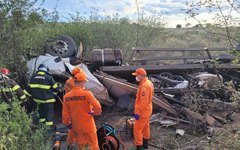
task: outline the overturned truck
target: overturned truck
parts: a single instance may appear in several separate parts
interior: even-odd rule
[[[64,84],[67,79],[71,77],[70,72],[77,65],[87,73],[87,78],[89,81],[86,86],[96,97],[104,105],[110,105],[115,104],[124,110],[126,109],[132,111],[138,86],[134,77],[130,74],[140,67],[144,68],[148,74],[148,78],[154,83],[154,93],[153,102],[155,114],[151,117],[151,122],[158,121],[168,126],[180,123],[189,124],[204,127],[203,130],[206,131],[209,127],[218,127],[232,119],[231,114],[239,110],[239,96],[235,97],[238,93],[239,79],[238,80],[240,66],[231,62],[236,58],[234,50],[232,54],[228,53],[229,48],[197,48],[189,49],[167,48],[133,48],[133,57],[131,61],[125,64],[123,58],[121,49],[113,49],[109,48],[101,49],[95,49],[91,51],[92,58],[90,63],[82,61],[82,54],[83,48],[81,42],[78,48],[69,36],[61,35],[47,41],[50,43],[45,46],[45,54],[31,59],[27,64],[29,76],[36,71],[39,64],[44,63],[48,65],[51,73],[55,79],[63,89]],[[57,130],[61,129],[61,124],[57,124]],[[64,92],[63,90],[60,96],[63,96]],[[162,119],[170,119],[171,121]]]
[[[236,96],[239,84],[239,78],[240,64],[232,63],[236,58],[234,49],[230,55],[229,48],[195,48],[189,49],[167,48],[133,48],[134,54],[131,62],[127,62],[131,65],[121,65],[115,66],[107,65],[95,66],[95,70],[93,74],[108,90],[108,91],[117,101],[117,105],[128,109],[134,103],[137,87],[131,73],[140,67],[144,68],[147,71],[149,79],[153,82],[155,90],[153,101],[155,111],[166,112],[171,116],[182,119],[190,123],[197,120],[212,126],[219,125],[229,119],[231,114],[239,109],[238,106],[238,100],[234,99]],[[106,54],[103,52],[99,57],[101,58],[103,63]]]

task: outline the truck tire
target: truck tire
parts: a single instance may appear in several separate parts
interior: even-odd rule
[[[57,36],[53,38],[49,38],[45,43],[44,47],[45,53],[47,53],[53,56],[59,56],[63,58],[75,56],[77,51],[77,47],[75,42],[71,37],[64,35],[57,35]]]

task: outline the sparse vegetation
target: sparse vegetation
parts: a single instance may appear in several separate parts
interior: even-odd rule
[[[4,103],[0,103],[0,149],[3,150],[30,150],[37,149],[46,150],[51,149],[46,146],[47,144],[46,137],[47,133],[44,127],[36,126],[33,125],[33,123],[32,119],[20,105],[20,104],[17,99],[13,99],[15,100],[11,103],[11,105]]]
[[[81,40],[84,45],[84,60],[88,60],[90,51],[95,48],[119,48],[123,50],[123,57],[126,63],[132,56],[132,47],[161,47],[184,48],[209,47],[223,47],[232,46],[232,43],[240,39],[239,27],[227,26],[227,28],[223,28],[219,26],[209,24],[203,27],[201,23],[198,28],[190,28],[190,24],[186,25],[188,28],[181,28],[181,25],[176,26],[177,29],[165,29],[162,22],[163,21],[153,17],[145,18],[144,14],[140,15],[137,23],[127,18],[120,18],[118,15],[102,19],[97,15],[91,16],[87,19],[80,16],[73,16],[69,22],[65,23],[57,23],[58,18],[57,13],[49,13],[44,9],[36,9],[32,6],[35,2],[28,0],[7,0],[5,1],[0,1],[0,66],[8,67],[13,74],[13,76],[22,87],[27,84],[26,73],[26,60],[28,55],[35,54],[44,54],[43,46],[45,41],[49,38],[58,34],[65,34],[72,37],[78,44]],[[8,150],[24,149],[24,150],[37,148],[42,150],[46,149],[45,132],[45,128],[32,129],[32,118],[20,107],[18,102],[14,102],[10,112],[8,104],[0,103],[0,149]],[[227,130],[217,134],[206,149],[239,149],[239,131],[234,132]],[[188,137],[175,139],[175,134],[165,136],[162,142],[169,149],[174,149],[181,148],[180,144],[192,139]],[[232,40],[229,44],[229,37],[222,34],[226,29]],[[198,109],[200,104],[196,102],[192,109]],[[239,95],[235,95],[234,99],[239,99]],[[189,101],[190,104],[196,101]],[[25,61],[21,56],[25,56]],[[218,34],[212,34],[213,31]],[[156,137],[158,132],[156,132]]]
[[[216,132],[214,137],[213,137],[209,143],[208,147],[206,147],[206,150],[217,150],[221,149],[226,150],[238,150],[240,147],[240,142],[239,144],[240,137],[239,126],[235,127],[237,128],[232,128],[232,126],[226,126],[224,129],[217,131]]]

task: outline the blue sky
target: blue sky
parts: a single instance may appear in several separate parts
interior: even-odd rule
[[[137,0],[138,3],[136,3],[136,0],[46,0],[42,6],[42,7],[50,11],[51,11],[56,7],[58,11],[62,21],[69,17],[69,14],[76,14],[77,11],[82,16],[88,17],[93,11],[93,9],[97,9],[99,11],[94,11],[97,15],[101,16],[105,16],[109,15],[111,16],[117,13],[122,17],[128,16],[133,19],[137,19],[137,8],[143,11],[145,15],[150,15],[154,13],[157,14],[162,14],[167,27],[176,27],[177,24],[181,24],[184,27],[188,22],[192,25],[196,25],[198,23],[194,19],[190,19],[185,13],[184,9],[188,8],[187,7],[186,3],[192,2],[194,0]],[[208,14],[206,10],[202,10],[200,16],[199,14],[199,19],[205,19],[211,22],[212,16]]]

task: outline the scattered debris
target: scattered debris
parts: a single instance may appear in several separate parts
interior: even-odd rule
[[[117,78],[102,72],[94,72],[93,75],[107,88],[109,93],[110,93],[117,98],[119,98],[124,95],[133,95],[135,96],[137,92],[137,85],[130,83],[125,80]],[[153,97],[153,103],[154,107],[159,108],[159,107],[174,115],[177,115],[177,113],[172,105],[163,97],[155,94]]]
[[[154,113],[150,120],[151,125],[158,132],[154,132],[155,137],[150,141],[149,145],[154,149],[174,149],[176,150],[199,149],[209,144],[218,132],[225,132],[224,125],[236,120],[231,115],[240,111],[239,104],[239,96],[235,97],[233,96],[239,92],[234,88],[239,86],[239,70],[240,66],[229,63],[219,64],[212,63],[212,57],[208,49],[188,49],[184,50],[174,49],[184,55],[180,56],[169,56],[168,59],[173,60],[181,59],[184,64],[153,65],[144,66],[148,73],[149,79],[153,82],[155,90],[153,99]],[[96,57],[92,57],[95,69],[92,74],[84,64],[76,64],[87,72],[88,78],[87,88],[91,90],[103,105],[108,105],[107,113],[97,119],[99,123],[107,122],[122,134],[124,133],[128,134],[131,133],[131,136],[127,136],[121,139],[129,145],[134,145],[132,141],[133,134],[132,133],[134,122],[130,117],[125,115],[133,114],[134,103],[137,90],[137,86],[134,82],[131,73],[141,66],[122,66],[122,55],[120,50],[104,49],[96,49],[93,54]],[[29,75],[34,72],[38,65],[43,62],[49,64],[50,72],[58,78],[63,83],[69,76],[70,70],[74,67],[70,62],[70,58],[66,58],[44,55],[33,59],[28,62]],[[148,59],[152,61],[159,60],[166,60],[165,56],[160,58],[148,58],[144,56],[142,59],[135,59],[133,63],[139,62],[141,64],[146,64]],[[208,56],[185,56],[185,52],[194,51],[207,52]],[[134,48],[134,52],[148,51],[152,49],[142,49]],[[189,59],[201,59],[200,61],[189,63]],[[234,80],[230,88],[226,82]],[[107,55],[109,64],[105,64],[107,57],[101,57]],[[118,52],[118,56],[112,55],[114,51]],[[232,132],[239,132],[236,126]],[[165,51],[165,49],[156,49],[154,50]],[[199,138],[193,138],[193,135],[197,135]],[[164,129],[169,131],[164,133]],[[211,50],[217,51],[216,48]],[[231,58],[225,58],[228,60]]]
[[[176,129],[176,134],[183,136],[185,132],[185,130],[181,129]]]

